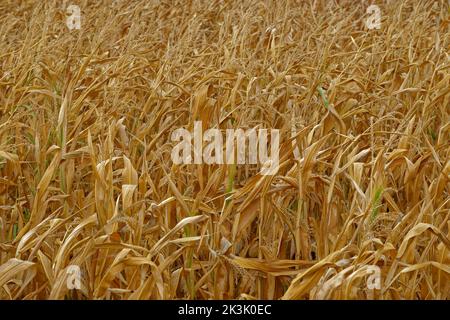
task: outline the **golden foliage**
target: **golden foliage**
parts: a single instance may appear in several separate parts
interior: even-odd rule
[[[68,30],[62,1],[2,0],[0,10],[0,299],[449,299],[450,289],[450,183],[450,109],[449,10],[447,1],[378,1],[382,14],[382,29],[367,30],[365,1],[236,1],[127,1],[74,1],[82,10],[81,30]],[[174,165],[170,158],[172,130],[182,127],[189,129],[200,119],[206,128],[277,128],[281,134],[280,168],[275,176],[261,176],[259,165]],[[66,284],[70,265],[81,266],[82,289],[70,291]],[[381,289],[370,292],[365,285],[371,265],[381,269]]]

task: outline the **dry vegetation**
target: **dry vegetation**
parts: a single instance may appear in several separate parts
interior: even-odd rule
[[[368,1],[299,0],[295,1],[131,1],[72,1],[82,9],[82,30],[68,30],[63,1],[1,0],[0,7],[0,299],[308,299],[448,299],[450,295],[450,187],[450,114],[449,6],[447,0],[374,1],[382,10],[382,29],[368,30],[364,23]],[[259,165],[173,165],[170,154],[174,145],[169,136],[176,127],[192,128],[194,120],[202,120],[206,127],[223,129],[256,127],[281,129],[281,167],[275,176],[261,176]],[[79,265],[83,273],[82,290],[67,290],[68,266]],[[366,286],[369,267],[375,265],[381,268],[381,289],[371,293]],[[292,141],[299,149],[300,158],[294,158]],[[291,139],[293,125],[298,133]]]

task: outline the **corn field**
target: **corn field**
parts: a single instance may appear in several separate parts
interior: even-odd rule
[[[202,299],[417,299],[450,299],[450,8],[448,0],[373,0],[381,16],[375,29],[366,23],[372,14],[366,10],[372,2],[361,0],[282,0],[278,1],[222,0],[71,0],[0,0],[0,299]],[[171,155],[176,142],[170,137],[178,127],[191,131],[198,120],[207,129],[279,129],[279,165],[275,174],[262,175],[261,164],[173,163]],[[72,270],[79,270],[78,287],[72,288]],[[79,7],[79,25],[71,24],[74,14]]]

